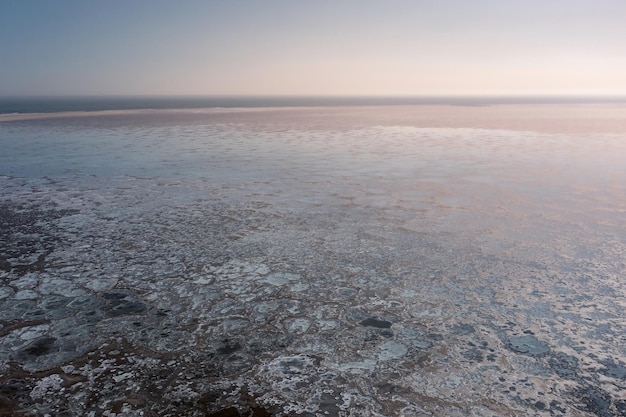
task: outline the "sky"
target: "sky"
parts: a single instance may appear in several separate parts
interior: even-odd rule
[[[535,95],[626,94],[626,0],[322,0],[310,1],[288,0],[170,0],[116,0],[96,1],[74,0],[0,0],[0,95],[270,95]]]

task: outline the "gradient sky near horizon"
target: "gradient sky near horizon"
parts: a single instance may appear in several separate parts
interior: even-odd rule
[[[118,0],[96,1],[70,0],[4,0],[0,5],[0,95],[200,94],[205,95],[387,95],[626,94],[626,0],[351,0],[288,1]]]

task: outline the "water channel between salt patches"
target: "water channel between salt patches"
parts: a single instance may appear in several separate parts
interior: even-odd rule
[[[54,378],[25,380],[25,408],[43,411],[79,406],[87,388],[99,387],[101,394],[91,402],[106,408],[107,401],[132,388],[138,397],[147,396],[154,367],[166,375],[180,371],[161,391],[163,409],[175,410],[179,403],[200,411],[198,399],[210,392],[224,392],[209,405],[215,410],[239,404],[244,390],[260,405],[277,412],[394,414],[479,415],[529,412],[542,415],[619,415],[625,385],[624,316],[624,202],[626,178],[624,140],[619,134],[582,135],[467,128],[430,128],[358,124],[345,129],[270,118],[265,124],[230,123],[178,124],[174,119],[165,125],[93,118],[88,122],[40,121],[0,125],[3,212],[13,225],[2,246],[7,267],[2,267],[2,320],[28,323],[0,337],[0,352],[19,365],[4,365],[9,376],[16,366],[35,371],[64,366],[63,378],[82,374],[92,378],[60,396]],[[79,358],[93,351],[103,359],[87,370]],[[124,360],[113,361],[107,348],[124,342]]]

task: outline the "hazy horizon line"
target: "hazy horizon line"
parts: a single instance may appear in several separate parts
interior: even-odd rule
[[[491,105],[544,104],[562,105],[571,104],[626,104],[626,95],[493,95],[383,96],[375,96],[275,95],[127,95],[44,95],[40,96],[0,96],[0,115],[13,114],[65,112],[79,111],[171,109],[216,108],[249,108],[294,107],[397,106],[443,105],[462,106],[487,106]]]
[[[360,98],[474,98],[481,98],[485,97],[502,98],[589,98],[604,97],[619,98],[621,97],[626,98],[626,93],[618,93],[503,93],[493,94],[495,93],[473,94],[464,93],[454,94],[114,94],[4,94],[0,94],[0,99],[31,98],[97,98],[101,97],[122,98],[126,97],[131,98],[136,97],[147,98],[151,97],[158,98],[174,98],[178,97],[185,98],[189,97],[208,98],[214,97],[219,98],[257,98]]]

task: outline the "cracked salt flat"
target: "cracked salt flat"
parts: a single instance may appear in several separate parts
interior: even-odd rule
[[[573,136],[472,129],[430,129],[375,126],[336,130],[277,120],[264,125],[210,123],[183,127],[84,125],[79,121],[17,123],[8,133],[0,126],[3,149],[22,149],[23,159],[3,157],[2,198],[0,369],[2,405],[36,414],[116,415],[204,415],[208,412],[265,411],[278,415],[524,415],[621,416],[625,410],[624,283],[624,166],[614,163],[626,154],[620,136]],[[28,141],[30,137],[49,137],[49,142]],[[92,153],[93,143],[107,152]]]

